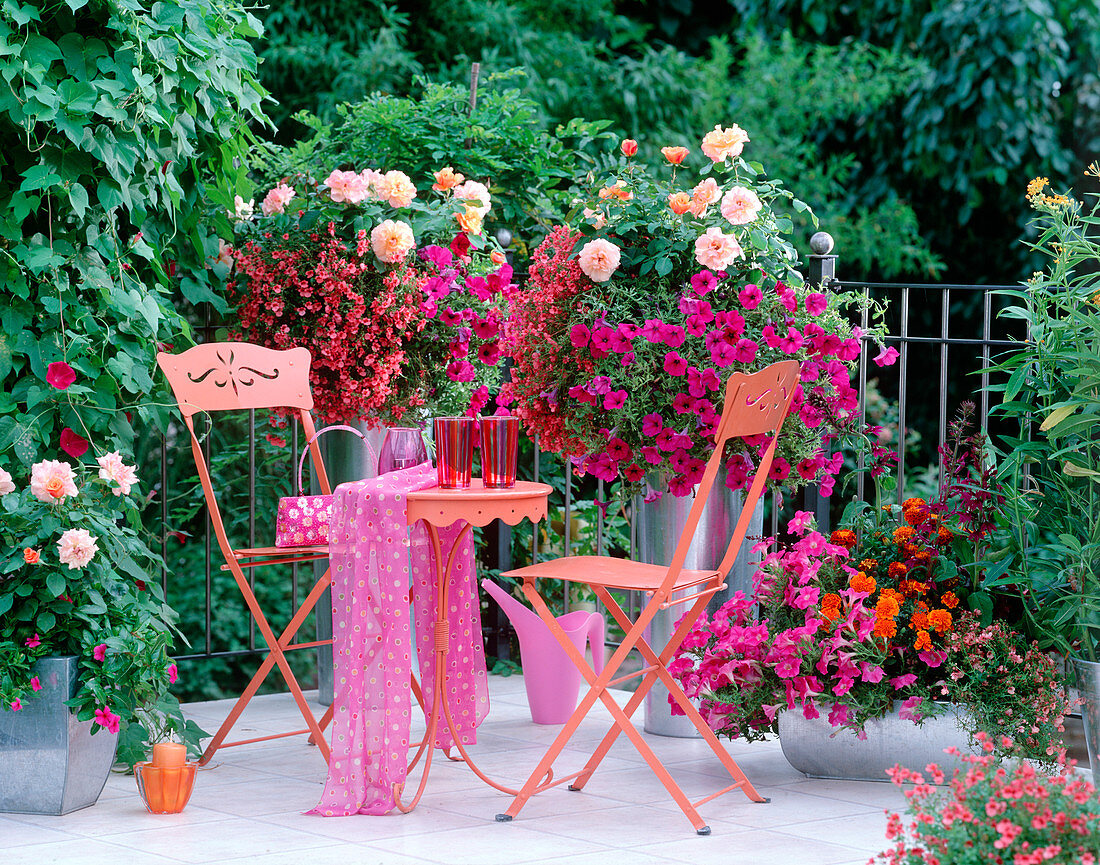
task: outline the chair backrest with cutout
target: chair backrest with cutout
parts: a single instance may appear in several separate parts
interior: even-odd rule
[[[190,434],[193,453],[214,529],[220,546],[227,558],[232,554],[202,448],[194,428],[194,414],[233,410],[287,408],[296,409],[307,443],[315,437],[315,428],[311,413],[314,403],[309,383],[311,356],[305,347],[277,350],[249,343],[201,343],[178,354],[158,353],[157,362],[168,380]],[[329,494],[331,490],[318,445],[314,440],[310,445],[311,456],[323,494]]]
[[[743,496],[741,513],[718,571],[724,576],[733,565],[753,512],[763,490],[773,459],[777,440],[800,376],[800,366],[796,360],[776,362],[755,373],[732,372],[726,383],[723,412],[715,436],[715,447],[697,488],[696,497],[677,545],[668,574],[660,591],[661,595],[667,597],[684,564],[704,508],[716,478],[726,444],[733,437],[769,434],[770,439],[763,453],[754,479]]]

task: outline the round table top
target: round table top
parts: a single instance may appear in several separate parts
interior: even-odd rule
[[[471,487],[464,489],[446,489],[436,486],[407,493],[407,518],[410,525],[421,519],[437,526],[447,526],[460,519],[477,526],[484,526],[498,518],[513,526],[525,519],[537,521],[546,517],[548,500],[552,487],[548,484],[526,481],[517,481],[514,487],[504,489],[486,488],[481,478],[471,479]]]

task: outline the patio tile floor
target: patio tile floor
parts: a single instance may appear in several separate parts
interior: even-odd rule
[[[753,804],[736,790],[700,808],[713,833],[700,838],[627,740],[619,742],[582,793],[557,788],[532,799],[514,822],[500,825],[493,820],[511,798],[486,786],[461,764],[436,759],[424,798],[416,812],[378,817],[318,818],[303,815],[320,796],[326,768],[304,736],[222,750],[211,767],[200,770],[191,802],[181,815],[149,815],[143,808],[132,777],[113,774],[96,806],[61,817],[0,815],[0,861],[7,865],[102,865],[156,865],[259,862],[268,865],[422,865],[506,865],[529,862],[544,865],[662,865],[708,861],[746,865],[862,865],[885,844],[886,808],[902,809],[905,797],[889,783],[812,781],[789,767],[776,743],[728,743],[729,749],[770,804]],[[524,779],[557,729],[531,724],[520,676],[490,678],[491,709],[472,754],[491,776],[517,787]],[[646,736],[691,797],[719,789],[721,768],[699,741]],[[255,698],[234,735],[291,728],[297,711],[286,694]],[[560,766],[578,768],[610,723],[601,706],[582,727]],[[230,701],[189,704],[185,713],[208,729],[215,729],[230,708]]]

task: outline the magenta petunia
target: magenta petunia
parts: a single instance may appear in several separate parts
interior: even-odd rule
[[[817,292],[812,292],[805,298],[805,306],[806,310],[810,315],[815,316],[820,315],[828,309],[828,302],[827,298],[824,294]]]
[[[665,354],[663,364],[663,368],[669,375],[676,376],[682,376],[686,373],[688,366],[687,362],[680,356],[678,352],[670,351]]]
[[[655,436],[663,429],[663,420],[660,414],[654,413],[646,414],[642,419],[642,434],[648,436]]]
[[[627,392],[623,390],[612,391],[605,395],[603,402],[603,406],[605,410],[616,410],[622,408],[626,401],[627,397]]]
[[[105,660],[107,652],[107,646],[104,642],[95,646],[93,650],[93,658],[97,661],[101,662]]]
[[[763,299],[763,295],[758,285],[754,284],[747,284],[738,294],[738,298],[743,308],[747,310],[752,310],[757,308]]]
[[[881,352],[873,358],[873,362],[880,367],[886,367],[894,364],[899,356],[899,353],[893,346],[882,348]]]
[[[49,384],[55,388],[61,390],[65,390],[75,382],[76,378],[76,374],[72,367],[63,361],[56,361],[48,364],[46,379]]]

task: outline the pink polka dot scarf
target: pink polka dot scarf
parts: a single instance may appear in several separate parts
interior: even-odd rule
[[[437,600],[434,556],[424,524],[407,529],[405,499],[406,493],[435,485],[435,471],[430,462],[373,479],[340,485],[336,490],[330,528],[330,559],[332,578],[334,681],[335,700],[328,779],[320,802],[309,814],[328,816],[389,813],[394,807],[393,784],[406,781],[412,705],[410,685],[411,661],[409,597],[411,589],[421,681],[426,702],[430,705],[434,676],[434,623]],[[448,596],[450,639],[445,693],[463,745],[476,742],[476,727],[488,712],[488,692],[472,541],[467,533],[456,555]],[[459,523],[438,530],[445,558],[463,524]],[[454,741],[442,718],[435,745],[449,748]]]

